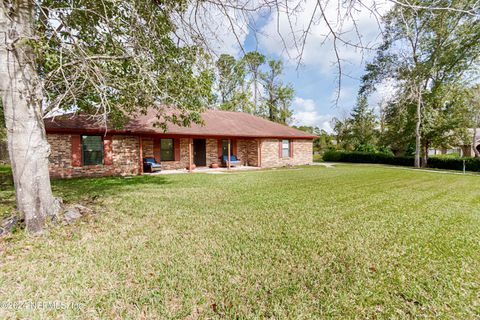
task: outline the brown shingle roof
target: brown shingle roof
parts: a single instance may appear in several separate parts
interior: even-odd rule
[[[312,134],[264,119],[247,113],[226,111],[212,110],[210,109],[201,114],[205,125],[192,124],[188,127],[184,127],[173,124],[168,124],[168,128],[166,132],[161,128],[153,126],[158,120],[154,111],[150,111],[145,115],[140,115],[135,117],[126,124],[123,129],[117,130],[109,129],[108,132],[113,133],[156,134],[163,134],[189,136],[219,136],[242,137],[273,138],[302,138],[311,139],[317,137]],[[89,116],[80,114],[68,114],[49,118],[44,120],[47,132],[92,132],[105,133],[105,126],[100,125]]]

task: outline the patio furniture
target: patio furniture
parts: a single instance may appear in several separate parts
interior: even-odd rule
[[[234,166],[241,165],[241,161],[234,155],[231,155],[230,158],[230,166]],[[226,155],[225,154],[222,158],[222,164],[225,166],[229,165],[228,164],[228,156]]]
[[[147,157],[143,159],[143,166],[144,172],[152,172],[161,171],[161,164],[156,162],[155,158],[151,157]]]

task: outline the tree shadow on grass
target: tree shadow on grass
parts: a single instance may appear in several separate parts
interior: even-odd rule
[[[91,178],[87,177],[67,179],[52,179],[52,190],[55,196],[60,196],[65,202],[74,202],[78,201],[85,202],[93,202],[97,199],[106,195],[118,194],[133,190],[138,190],[154,188],[163,185],[167,185],[173,182],[165,176],[156,175],[154,176],[129,176],[123,177],[115,176]],[[0,166],[0,213],[10,212],[15,206],[15,194],[12,174],[9,166]]]
[[[14,190],[13,179],[10,168],[9,166],[0,165],[0,222],[4,218],[10,216],[13,211],[15,207],[15,194]]]
[[[10,170],[4,170],[0,165],[0,191],[4,191],[13,188],[13,178]]]
[[[54,194],[59,195],[66,200],[74,200],[82,198],[95,198],[110,194],[117,194],[129,190],[140,190],[143,188],[152,187],[170,184],[173,182],[164,176],[160,176],[138,176],[116,177],[83,178],[75,178],[62,180],[58,179],[52,180],[52,187]]]
[[[128,192],[146,189],[148,193],[153,189],[163,185],[167,185],[172,183],[172,179],[162,176],[138,176],[116,177],[83,178],[63,179],[52,179],[52,189],[54,196],[61,197],[65,203],[81,203],[88,206],[97,204],[97,199],[107,195],[120,195]],[[15,209],[15,191],[10,167],[0,166],[0,222],[5,218],[11,216]]]

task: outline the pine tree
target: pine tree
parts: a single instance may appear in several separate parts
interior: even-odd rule
[[[362,146],[375,145],[377,138],[377,120],[372,108],[369,107],[367,98],[363,95],[359,95],[356,106],[352,111],[351,116],[349,120],[349,127],[351,132],[352,140],[356,149]]]

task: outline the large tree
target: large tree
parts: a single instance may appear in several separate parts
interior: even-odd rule
[[[291,121],[293,116],[293,112],[291,108],[294,97],[294,90],[291,84],[284,85],[280,83],[276,88],[276,107],[277,115],[275,121],[283,124],[287,124]]]
[[[338,149],[348,151],[352,151],[354,148],[354,143],[352,137],[350,125],[350,120],[347,116],[342,119],[335,117],[332,120],[332,124],[337,147]]]
[[[459,0],[447,2],[429,1],[415,1],[406,6],[397,3],[385,18],[386,24],[384,41],[373,63],[367,65],[367,72],[363,79],[364,85],[360,92],[368,92],[375,89],[375,84],[383,80],[392,80],[396,82],[399,94],[395,96],[395,105],[402,108],[415,105],[415,166],[420,166],[420,159],[423,145],[424,160],[422,165],[426,165],[427,154],[425,150],[429,140],[422,140],[422,135],[429,131],[429,113],[436,112],[443,107],[445,101],[441,101],[440,96],[444,97],[448,96],[449,88],[455,88],[458,82],[464,80],[466,74],[478,61],[480,50],[478,43],[480,39],[480,23],[477,16],[470,14],[469,9],[476,6],[475,1],[465,0]],[[444,10],[432,11],[433,6],[458,8],[454,11]],[[410,6],[416,7],[413,11]]]
[[[25,0],[5,0],[0,3],[0,33],[2,37],[0,48],[0,91],[4,109],[10,158],[16,191],[17,208],[25,214],[27,229],[33,233],[43,232],[48,216],[56,215],[58,207],[51,190],[48,168],[49,148],[42,119],[46,113],[57,110],[75,110],[88,112],[101,121],[112,121],[120,124],[131,114],[155,107],[161,115],[164,105],[175,105],[180,112],[165,119],[186,125],[192,121],[200,121],[199,110],[209,102],[212,77],[204,67],[205,55],[199,48],[175,41],[175,26],[170,17],[176,13],[185,10],[186,1],[167,1],[105,0],[101,1],[79,0],[66,2],[58,0],[31,1]]]
[[[243,61],[238,61],[232,56],[228,54],[221,54],[215,64],[217,72],[217,88],[218,86],[220,108],[226,110],[234,110],[239,111],[243,108],[238,103],[245,92],[245,67]]]
[[[447,149],[453,146],[461,146],[468,143],[468,127],[470,123],[468,92],[464,85],[449,82],[444,86],[438,85],[431,93],[425,96],[424,115],[422,125],[422,133],[423,163],[428,163],[428,151],[431,147],[438,148]]]
[[[253,93],[253,99],[254,113],[261,114],[262,112],[259,107],[260,88],[259,87],[261,73],[261,69],[262,65],[266,62],[266,57],[262,54],[257,51],[247,52],[243,57],[243,60],[245,64],[247,72],[250,76],[250,83],[252,87]]]
[[[284,85],[280,78],[283,72],[283,64],[281,60],[270,59],[268,62],[268,70],[265,72],[261,72],[260,75],[265,93],[264,103],[265,115],[270,121],[272,121],[286,124],[290,119],[292,115],[292,111],[289,109],[293,100],[294,90],[290,85]]]
[[[355,107],[352,111],[349,121],[349,125],[351,132],[351,136],[353,139],[355,148],[356,148],[362,145],[373,145],[376,143],[377,133],[377,121],[376,116],[372,108],[369,107],[367,97],[360,95],[357,100],[357,103]]]
[[[247,75],[245,65],[245,61],[242,59],[238,59],[228,54],[221,54],[215,63],[216,71],[216,87],[218,92],[217,107],[223,110],[238,111],[252,113],[254,109],[253,104],[251,101],[251,93],[249,92]]]
[[[216,71],[216,87],[218,92],[217,107],[223,110],[238,111],[250,113],[267,118],[272,121],[285,124],[289,122],[292,116],[292,112],[291,107],[294,95],[293,87],[289,84],[284,84],[280,77],[283,75],[283,64],[281,60],[269,59],[267,63],[262,63],[267,57],[257,52],[249,52],[237,60],[233,56],[226,54],[221,54],[215,63]]]

